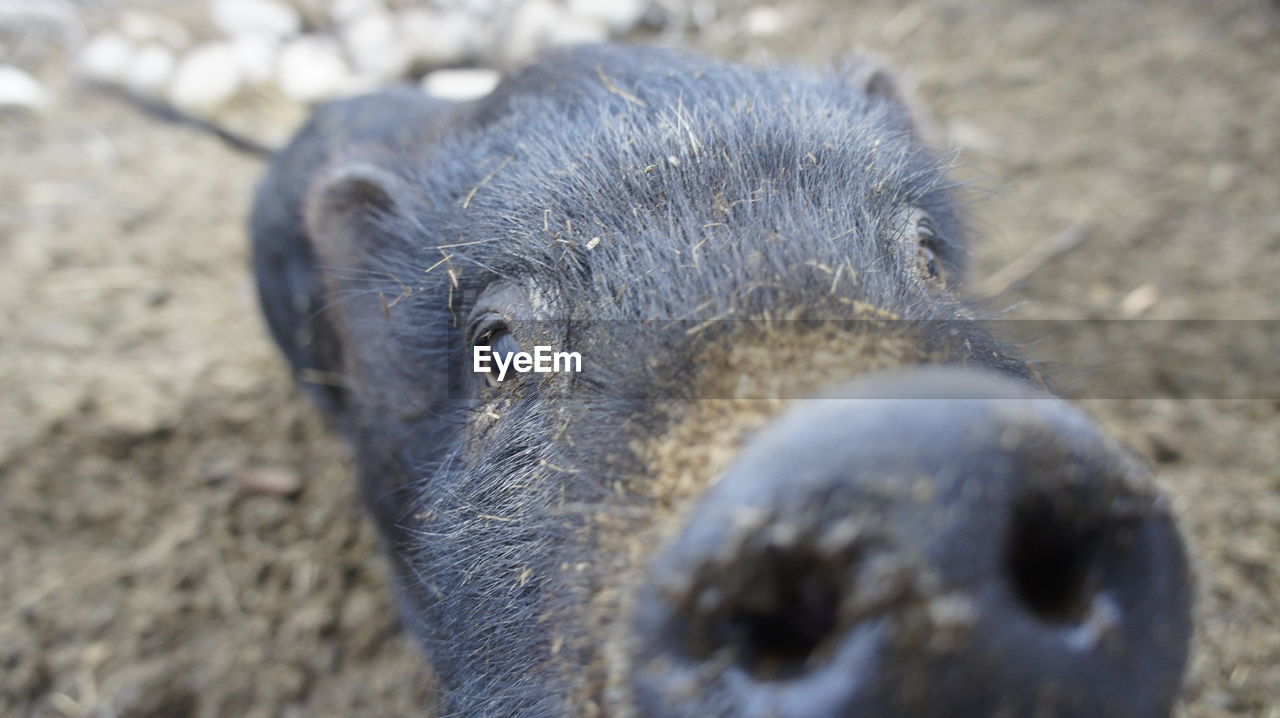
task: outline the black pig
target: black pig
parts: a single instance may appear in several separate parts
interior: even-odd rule
[[[1178,689],[1189,637],[1189,579],[1178,531],[1142,467],[1077,411],[1044,394],[1030,368],[979,326],[963,297],[965,237],[940,159],[925,147],[889,75],[862,61],[839,73],[749,68],[656,49],[603,46],[553,52],[475,102],[445,103],[402,89],[324,106],[274,162],[258,191],[252,222],[258,288],[271,330],[301,380],[355,451],[364,492],[395,563],[401,607],[439,679],[442,716],[1167,716]],[[497,376],[472,370],[473,346],[507,358],[538,345],[581,354],[583,371]]]

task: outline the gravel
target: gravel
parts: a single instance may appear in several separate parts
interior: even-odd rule
[[[215,26],[228,36],[234,37],[253,34],[260,34],[279,39],[296,34],[301,30],[302,24],[301,17],[297,10],[288,4],[274,0],[213,0],[211,7],[211,17]]]
[[[309,104],[400,83],[415,81],[439,96],[472,97],[482,88],[492,88],[495,69],[509,69],[524,64],[541,51],[556,45],[603,42],[626,37],[672,11],[676,0],[404,0],[394,3],[375,0],[208,0],[208,16],[218,36],[196,45],[194,31],[162,13],[124,10],[114,26],[91,38],[79,51],[78,71],[86,78],[127,87],[146,96],[166,98],[182,109],[206,115],[216,113],[246,89],[274,95],[299,104]]]
[[[479,68],[437,70],[424,77],[421,84],[423,90],[429,95],[447,100],[464,101],[484,96],[495,88],[501,76],[496,70]]]
[[[43,108],[48,102],[48,95],[39,82],[28,73],[17,67],[0,65],[0,109],[9,108],[20,108],[28,110],[35,110]]]
[[[286,44],[280,55],[276,78],[280,90],[286,97],[299,102],[315,102],[339,96],[351,82],[352,74],[343,56],[341,45],[334,38],[312,35],[300,37]]]
[[[149,96],[156,96],[162,94],[174,75],[177,63],[174,53],[164,45],[154,41],[142,47],[134,55],[126,71],[124,79],[125,85],[134,91]]]
[[[168,90],[167,100],[180,109],[193,112],[207,112],[229,101],[242,88],[243,78],[239,58],[233,46],[225,41],[201,45],[183,57],[177,68]]]
[[[112,83],[123,83],[135,56],[136,50],[132,43],[119,34],[113,33],[104,33],[95,37],[82,48],[77,60],[79,70],[87,79]]]

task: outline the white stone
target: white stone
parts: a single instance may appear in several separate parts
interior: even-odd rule
[[[574,17],[569,17],[562,23],[556,26],[552,32],[549,43],[556,45],[598,43],[608,40],[609,36],[609,31],[606,25],[599,20]]]
[[[743,19],[744,30],[748,36],[760,38],[772,36],[781,32],[788,23],[782,11],[775,7],[766,5],[753,7],[746,12]]]
[[[412,61],[412,55],[401,33],[394,15],[383,12],[363,15],[349,23],[343,30],[343,40],[357,72],[363,75],[388,80],[397,79],[406,73]]]
[[[279,45],[274,39],[260,35],[247,35],[232,39],[232,46],[236,54],[245,83],[255,87],[261,86],[269,82],[275,77],[277,56],[279,52]]]
[[[570,0],[568,7],[572,16],[604,23],[614,35],[624,35],[634,29],[646,15],[650,6],[650,0]]]
[[[717,0],[693,0],[688,3],[686,15],[693,27],[697,29],[703,29],[708,27],[718,19],[719,11]],[[676,2],[668,3],[668,9],[680,9],[680,3]]]
[[[335,24],[344,25],[353,21],[366,14],[382,13],[387,11],[386,5],[380,0],[334,0],[330,8],[330,17]]]
[[[462,11],[474,17],[490,19],[498,12],[508,12],[518,0],[447,0],[436,4]]]
[[[169,88],[168,99],[174,106],[187,111],[204,112],[215,109],[232,98],[241,87],[242,77],[238,57],[229,43],[211,43],[197,47],[185,56],[179,63]]]
[[[190,31],[178,21],[168,18],[135,10],[124,10],[121,15],[118,26],[122,34],[131,41],[140,45],[155,42],[163,43],[171,49],[178,50],[184,49],[192,44],[192,37]]]
[[[303,102],[314,102],[339,96],[346,90],[351,78],[351,72],[343,58],[340,45],[331,38],[311,35],[298,38],[286,44],[280,54],[277,69],[277,81],[282,92],[289,98]]]
[[[174,73],[176,61],[173,53],[166,46],[154,41],[140,49],[133,58],[125,77],[125,84],[131,89],[145,95],[161,95]]]
[[[5,31],[16,30],[27,36],[49,39],[60,38],[63,43],[69,44],[73,43],[78,44],[83,35],[83,29],[76,7],[68,0],[0,0],[0,28]]]
[[[16,107],[31,110],[37,110],[47,105],[49,101],[48,95],[37,80],[21,69],[11,66],[0,66],[0,108]]]
[[[265,35],[269,37],[281,38],[296,34],[300,31],[302,24],[300,13],[291,6],[277,0],[213,0],[211,14],[214,24],[223,32],[232,37],[247,35]]]
[[[996,134],[980,125],[975,123],[960,119],[954,119],[947,126],[948,143],[953,147],[973,151],[984,154],[998,155],[1003,144],[1001,140]]]
[[[422,81],[422,88],[426,94],[442,99],[458,101],[470,100],[485,96],[496,87],[500,79],[500,73],[490,69],[468,68],[470,69],[450,69],[438,70],[425,76]]]
[[[478,55],[485,49],[484,35],[485,31],[475,19],[463,12],[445,12],[422,8],[412,8],[400,12],[399,23],[403,39],[414,61],[433,67],[448,66],[458,64]]]
[[[1160,298],[1159,288],[1154,284],[1148,283],[1138,287],[1123,298],[1119,307],[1121,315],[1127,319],[1133,319],[1145,313],[1157,304]]]
[[[114,33],[103,33],[90,40],[79,53],[77,63],[80,72],[90,79],[110,83],[118,83],[123,82],[136,52],[135,47],[123,37]]]
[[[560,6],[548,0],[524,0],[510,17],[499,48],[503,62],[511,65],[523,63],[538,52],[551,44],[557,30],[566,20],[566,13]]]

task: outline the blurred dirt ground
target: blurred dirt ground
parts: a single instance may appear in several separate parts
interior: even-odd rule
[[[373,535],[360,510],[341,450],[290,383],[258,319],[248,271],[244,219],[260,165],[197,133],[157,123],[110,99],[69,90],[43,115],[0,114],[0,546],[0,716],[404,716],[428,701],[431,681],[409,641],[398,633]],[[749,41],[721,26],[692,43],[718,55],[825,63],[855,48],[871,49],[907,74],[942,140],[963,150],[961,172],[989,189],[975,205],[979,279],[1069,227],[1086,239],[1000,299],[1024,317],[1280,318],[1280,9],[1262,0],[995,0],[991,2],[794,0],[780,33]],[[1280,716],[1280,402],[1174,399],[1086,402],[1089,409],[1155,463],[1189,534],[1199,578],[1198,635],[1182,716]],[[224,119],[272,141],[287,135],[299,112],[282,104],[248,97]],[[291,478],[302,481],[295,496],[245,489],[256,480]],[[190,3],[151,3],[153,8],[191,18]]]

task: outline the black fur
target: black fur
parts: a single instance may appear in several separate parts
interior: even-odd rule
[[[355,449],[367,495],[396,559],[406,617],[427,648],[450,715],[565,716],[581,694],[582,671],[602,637],[586,636],[581,614],[593,591],[608,584],[583,537],[583,507],[628,505],[614,483],[646,472],[627,451],[627,437],[648,426],[650,399],[696,396],[687,324],[659,320],[762,319],[802,309],[807,318],[863,318],[852,306],[865,306],[926,325],[945,360],[1028,376],[1025,366],[977,328],[949,322],[973,317],[959,291],[967,245],[941,159],[921,144],[902,101],[853,67],[833,72],[751,68],[660,50],[603,46],[556,52],[504,82],[491,96],[453,106],[402,90],[326,106],[277,158],[258,192],[253,218],[254,262],[268,323],[294,368]],[[595,370],[564,381],[522,381],[491,400],[466,368],[473,309],[486,293],[504,285],[520,293],[528,331],[551,332],[555,343],[581,352]],[[920,276],[918,241],[903,220],[915,210],[931,217],[950,288]],[[365,192],[383,198],[375,206],[344,213],[327,194],[348,166],[378,168]],[[337,250],[322,237],[333,215],[354,223]]]
[[[270,326],[294,366],[342,376],[351,354],[378,348],[341,346],[327,317],[346,308],[356,322],[386,322],[380,306],[407,293],[388,313],[403,375],[392,395],[426,417],[415,424],[436,438],[426,441],[409,429],[390,431],[384,417],[394,409],[376,401],[354,408],[346,388],[312,384],[323,405],[353,440],[374,507],[398,557],[412,556],[401,569],[407,607],[459,714],[561,715],[570,687],[548,663],[552,633],[537,619],[575,601],[559,564],[588,557],[564,555],[576,522],[559,508],[562,490],[582,504],[604,500],[604,477],[557,473],[546,466],[576,466],[552,440],[562,421],[533,390],[510,403],[492,434],[450,449],[470,410],[468,377],[450,368],[467,359],[455,354],[469,309],[484,289],[499,279],[539,290],[545,318],[590,320],[598,327],[615,320],[745,318],[804,302],[828,318],[853,315],[830,295],[831,276],[813,267],[847,267],[839,293],[912,320],[956,319],[967,312],[958,301],[915,277],[916,250],[897,224],[905,208],[922,208],[935,219],[951,276],[964,273],[964,239],[939,159],[920,143],[898,98],[869,95],[854,80],[859,73],[753,69],[665,51],[607,46],[556,53],[504,82],[489,98],[451,108],[402,90],[335,104],[321,110],[277,161],[260,189],[254,214],[255,264]],[[302,218],[307,195],[328,169],[363,160],[394,172],[410,195],[403,211],[371,219],[402,242],[361,267],[317,267]],[[679,325],[658,325],[650,332],[625,332],[576,347],[602,368],[595,385],[633,397],[679,395],[685,379],[628,359],[672,343]],[[630,412],[612,407],[596,431],[613,432]],[[749,288],[778,279],[782,294]],[[336,278],[326,292],[317,272]],[[387,479],[389,465],[409,483]]]

